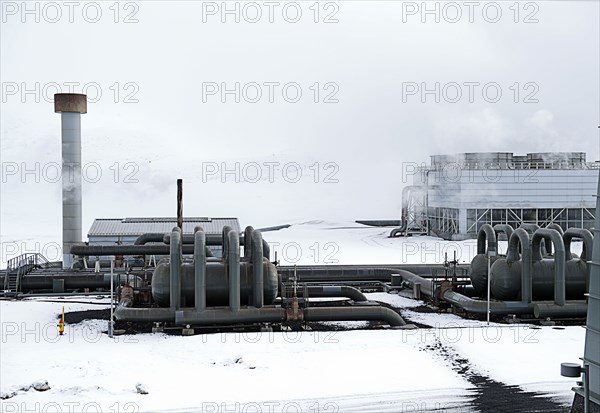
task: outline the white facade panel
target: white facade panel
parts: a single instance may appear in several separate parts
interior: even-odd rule
[[[430,171],[429,175],[428,196],[428,207],[459,208],[457,209],[482,208],[594,208],[598,177],[598,169],[561,169],[559,170],[464,170],[452,174],[448,171]]]

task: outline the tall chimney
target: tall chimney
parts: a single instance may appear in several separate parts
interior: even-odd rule
[[[182,198],[183,194],[183,180],[181,179],[177,179],[177,226],[181,229],[183,230],[183,202]]]
[[[54,94],[55,113],[61,113],[62,147],[62,198],[63,268],[70,268],[74,260],[70,250],[73,245],[81,242],[82,234],[82,216],[81,137],[81,114],[87,113],[87,96],[83,94]]]

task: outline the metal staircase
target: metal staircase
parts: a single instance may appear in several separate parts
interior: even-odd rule
[[[4,286],[5,294],[15,294],[19,292],[22,277],[28,274],[38,268],[42,268],[50,262],[40,253],[25,253],[9,260],[8,259],[6,272],[4,280]]]

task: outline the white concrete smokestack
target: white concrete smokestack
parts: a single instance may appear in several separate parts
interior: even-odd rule
[[[81,114],[87,113],[87,96],[83,94],[54,94],[55,113],[61,113],[62,141],[62,196],[63,200],[62,207],[63,249],[63,268],[70,268],[74,260],[70,252],[72,245],[82,242],[82,212],[81,141]]]

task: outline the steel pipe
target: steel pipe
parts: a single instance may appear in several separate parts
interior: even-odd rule
[[[563,228],[559,225],[555,223],[551,223],[546,226],[547,229],[554,229],[556,230],[560,233],[561,237],[564,233],[564,232]]]
[[[508,241],[514,231],[514,229],[511,225],[507,224],[497,224],[493,226],[493,228],[496,234],[503,232],[506,234]]]
[[[195,307],[196,311],[204,311],[206,308],[206,257],[205,234],[202,228],[196,228],[195,232],[194,255],[195,283]]]
[[[258,322],[281,322],[286,320],[286,310],[280,307],[267,307],[259,308],[248,307],[239,309],[235,313],[226,308],[209,308],[202,312],[198,312],[186,309],[176,312],[174,316],[174,320],[176,324],[181,325],[189,324],[194,325],[235,324],[240,324]]]
[[[540,229],[539,225],[532,223],[521,223],[519,227],[525,230],[532,236],[534,232]],[[551,240],[549,239],[545,239],[542,243],[543,248],[542,253],[542,255],[550,255],[552,252],[552,245],[547,245],[547,243],[551,244]]]
[[[593,249],[593,237],[590,231],[586,229],[576,228],[569,228],[562,234],[565,250],[565,259],[568,261],[573,258],[570,247],[571,247],[571,242],[573,238],[582,239],[583,243],[583,248],[582,253],[580,259],[584,261],[588,261],[588,255]]]
[[[559,317],[563,318],[576,317],[585,317],[587,312],[587,303],[582,299],[581,301],[574,301],[566,302],[565,305],[560,306],[552,303],[534,303],[533,308],[534,316],[537,318]]]
[[[81,256],[101,256],[124,255],[170,255],[170,245],[115,245],[103,246],[95,245],[91,246],[82,244],[78,244],[71,247],[71,254]],[[182,245],[182,254],[191,255],[194,251],[194,247],[191,245]]]
[[[555,247],[554,262],[554,302],[556,305],[563,306],[566,300],[565,277],[565,248],[562,237],[558,231],[551,229],[538,229],[534,234],[532,240],[532,260],[541,261],[541,240],[545,237],[550,238]]]
[[[229,247],[228,243],[229,243],[228,235],[231,230],[232,232],[232,228],[229,226],[224,226],[222,229],[222,235],[221,233],[222,239],[221,243],[222,247],[222,258],[225,263],[229,262],[228,261]],[[239,235],[238,237],[238,243],[239,241]]]
[[[117,306],[114,313],[115,319],[122,321],[138,321],[161,322],[172,322],[175,318],[175,311],[170,308],[134,308],[119,306]]]
[[[477,314],[487,314],[487,301],[481,300],[475,300],[453,291],[448,290],[443,294],[442,298],[454,305],[463,309],[463,310]],[[519,301],[492,301],[490,304],[490,313],[496,315],[523,314],[528,314],[532,313],[532,304]]]
[[[231,311],[235,313],[240,310],[240,263],[239,240],[239,236],[237,232],[231,229],[227,235],[228,242],[227,243],[228,250],[226,263],[228,266],[229,288],[229,306]]]
[[[497,245],[496,234],[493,228],[490,224],[483,224],[478,233],[477,242],[477,254],[486,254],[487,251],[497,252]],[[486,240],[487,242],[487,249],[486,246]]]
[[[258,322],[281,322],[287,320],[287,314],[285,309],[280,307],[264,307],[259,309],[254,307],[242,308],[235,313],[226,308],[209,308],[202,312],[197,312],[191,309],[184,309],[174,312],[170,309],[164,308],[154,308],[146,309],[117,306],[115,313],[115,319],[122,321],[174,322],[179,325],[204,325],[227,324],[238,324]],[[378,321],[383,321],[394,327],[407,325],[399,314],[388,308],[379,306],[361,306],[359,307],[318,307],[303,309],[302,318],[307,321],[353,321],[357,320]]]
[[[363,302],[368,301],[365,295],[356,288],[348,286],[311,286],[313,285],[305,287],[307,288],[308,297],[320,298],[329,297],[342,297],[349,298],[357,302]],[[298,288],[297,295],[300,297],[304,297],[304,288]]]
[[[411,286],[417,283],[421,283],[421,292],[431,297],[434,297],[434,292],[431,280],[428,280],[410,272],[402,270],[400,270],[397,272],[402,278],[402,280],[408,282]]]
[[[304,309],[304,320],[309,321],[352,321],[356,320],[377,321],[384,321],[393,327],[405,326],[406,322],[398,313],[388,308],[380,306],[358,306],[356,307],[313,307]]]
[[[466,311],[478,314],[487,314],[487,301],[483,300],[475,300],[454,291],[448,290],[443,293],[441,298],[450,303]],[[509,301],[504,301],[500,302],[494,301],[490,303],[490,313],[498,315],[519,314],[527,314],[532,312],[532,305],[529,303]],[[402,271],[402,278],[412,286],[417,283],[421,283],[421,292],[431,297],[434,297],[434,291],[432,290],[430,281],[409,272]]]
[[[178,227],[174,227],[171,236],[173,242],[170,244],[170,307],[173,312],[180,308],[181,290],[180,268],[182,259],[181,244],[181,229]]]
[[[519,228],[513,232],[509,240],[507,255],[506,260],[507,264],[511,265],[521,258],[522,262],[521,289],[521,301],[529,304],[532,300],[532,254],[530,242],[528,234],[524,229]],[[518,248],[520,244],[522,251],[522,257],[519,256]]]
[[[21,279],[20,286],[22,291],[28,291],[53,290],[53,280],[64,280],[64,287],[65,291],[80,290],[86,288],[91,290],[98,289],[110,289],[110,274],[102,273],[84,273],[77,271],[73,271],[73,273],[61,273],[50,275],[41,275],[29,274]],[[139,276],[130,274],[116,273],[114,279],[115,285],[119,285],[127,283],[135,287],[143,287],[143,281]],[[3,277],[0,277],[0,285],[2,285]]]
[[[250,261],[252,253],[253,234],[255,230],[252,226],[247,226],[244,231],[244,237],[243,235],[244,243],[241,243],[241,239],[240,241],[240,245],[243,245],[243,259],[246,261]]]
[[[552,255],[553,253],[553,249],[551,240],[545,238],[544,243],[544,247],[547,255]],[[561,226],[555,223],[549,223],[545,228],[549,229],[553,229],[559,232],[559,233],[562,237],[564,233],[564,231]]]
[[[144,245],[151,242],[159,242],[168,245],[170,242],[170,234],[156,233],[144,233],[138,237],[135,241],[133,245],[137,246]],[[214,257],[213,253],[207,245],[221,245],[221,237],[213,234],[209,235],[205,235],[205,240],[206,250],[205,252],[207,257]],[[183,234],[182,237],[183,250],[189,250],[189,248],[186,248],[186,244],[194,244],[195,240],[194,238],[194,234],[191,234],[191,239],[188,235],[190,234]],[[169,239],[169,242],[164,241]]]
[[[252,263],[253,279],[253,305],[257,308],[261,308],[264,304],[264,292],[263,255],[263,249],[262,236],[260,232],[251,228],[250,235],[248,232],[248,227],[246,234],[247,240],[252,239],[251,244],[251,249],[246,250],[251,254],[248,258]],[[250,243],[246,242],[245,248]]]

